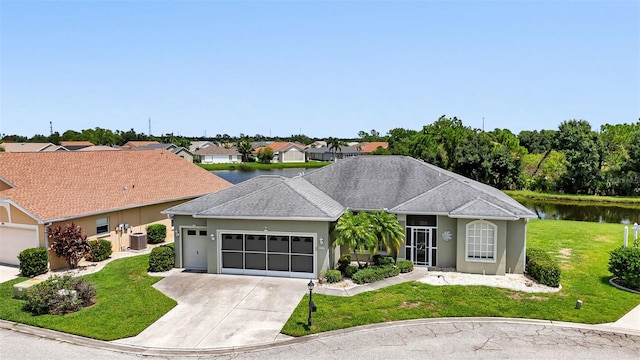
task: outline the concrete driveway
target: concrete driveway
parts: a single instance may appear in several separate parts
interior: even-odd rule
[[[141,333],[135,337],[114,341],[118,343],[159,348],[205,348],[242,346],[273,342],[279,335],[281,329],[306,292],[308,280],[281,278],[193,273],[178,272],[167,277],[153,286],[178,302],[177,306]]]
[[[18,266],[2,265],[0,265],[0,283],[1,283],[12,280],[20,276],[20,271]]]

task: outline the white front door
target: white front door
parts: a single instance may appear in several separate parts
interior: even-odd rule
[[[207,247],[208,237],[206,229],[183,229],[182,247],[183,265],[185,269],[196,270],[207,270]]]
[[[436,227],[412,226],[407,228],[407,232],[406,236],[407,240],[406,245],[406,259],[410,260],[417,266],[435,267],[437,263],[437,250]]]

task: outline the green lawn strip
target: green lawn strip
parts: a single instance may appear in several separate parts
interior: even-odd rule
[[[148,276],[146,270],[148,266],[148,254],[116,260],[107,264],[103,270],[93,274],[86,275],[85,279],[96,286],[97,292],[96,298],[97,302],[92,306],[75,313],[64,315],[46,315],[34,316],[27,312],[22,311],[23,300],[12,299],[12,285],[26,279],[23,278],[0,284],[0,318],[31,325],[102,340],[112,340],[134,336],[138,334],[175,306],[177,303],[151,286],[162,278]]]
[[[503,190],[506,194],[516,199],[529,199],[551,201],[561,203],[573,204],[583,202],[592,204],[596,203],[609,204],[619,206],[625,206],[636,208],[640,205],[640,197],[620,197],[606,196],[584,195],[563,194],[543,193],[525,190]]]
[[[298,336],[367,324],[408,319],[448,317],[506,317],[540,319],[595,324],[615,321],[640,303],[640,295],[616,289],[607,282],[610,277],[607,267],[610,251],[622,244],[624,225],[550,220],[531,220],[528,225],[527,246],[545,249],[560,263],[562,270],[562,291],[555,293],[527,293],[483,286],[433,286],[416,282],[406,283],[350,297],[344,297],[315,294],[314,301],[318,310],[313,315],[313,326],[307,330],[308,296],[301,301],[282,330],[285,335]],[[575,310],[575,304],[578,299],[583,300],[582,310]]]
[[[199,166],[209,171],[216,170],[267,170],[272,169],[295,168],[319,168],[330,164],[333,162],[313,161],[308,162],[284,163],[275,163],[265,164],[257,162],[239,163],[205,164],[196,164]]]

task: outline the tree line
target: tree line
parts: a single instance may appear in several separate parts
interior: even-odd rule
[[[374,129],[370,131],[360,131],[357,138],[350,139],[327,138],[327,142],[335,151],[349,139],[363,142],[388,141],[388,149],[378,148],[373,155],[404,155],[423,160],[445,169],[500,189],[526,189],[535,191],[618,196],[640,196],[640,120],[634,124],[605,124],[596,132],[586,120],[568,120],[561,123],[557,130],[523,131],[516,135],[506,128],[486,132],[466,126],[456,117],[443,116],[419,130],[395,128],[382,135]],[[214,137],[187,138],[170,133],[159,136],[152,136],[130,130],[125,131],[96,128],[79,131],[68,130],[61,134],[55,132],[50,136],[36,135],[31,138],[15,135],[3,136],[3,141],[24,142],[49,142],[58,144],[62,141],[89,141],[96,145],[122,145],[129,141],[143,141],[152,140],[188,147],[191,141],[204,140],[220,144],[236,144],[248,157],[252,151],[251,141],[291,141],[308,145],[319,139],[300,134],[283,137],[267,137],[261,134],[232,136],[225,134],[218,134]]]

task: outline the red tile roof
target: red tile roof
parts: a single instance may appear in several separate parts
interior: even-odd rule
[[[60,145],[65,147],[70,146],[94,146],[94,144],[88,141],[62,141],[61,140]]]
[[[232,184],[166,150],[141,150],[135,151],[60,152],[34,153],[0,153],[0,182],[7,182],[14,187],[0,192],[0,199],[7,198],[21,206],[42,221],[76,218],[85,215],[172,201],[193,198],[230,187]]]
[[[388,148],[388,142],[363,142],[365,143],[360,143],[359,146],[362,152],[369,153],[374,151],[379,147],[386,149]]]

